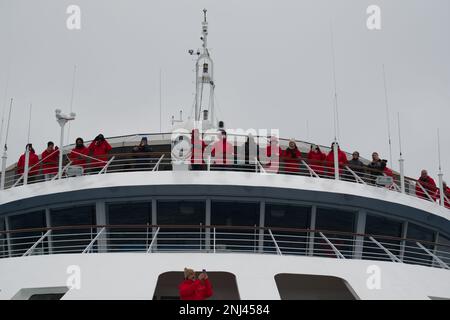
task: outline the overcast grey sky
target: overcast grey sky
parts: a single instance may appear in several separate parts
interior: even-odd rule
[[[163,74],[163,131],[170,130],[170,116],[183,107],[185,114],[190,114],[194,89],[193,61],[186,50],[200,47],[202,8],[208,8],[209,43],[215,64],[215,81],[219,117],[231,128],[279,128],[281,136],[329,145],[333,138],[333,87],[330,21],[333,21],[334,30],[341,147],[347,151],[359,150],[362,156],[369,158],[372,151],[378,151],[382,158],[389,159],[387,129],[381,64],[386,66],[393,148],[394,169],[398,170],[397,111],[401,116],[406,175],[417,177],[420,169],[427,168],[434,178],[438,168],[437,145],[437,127],[441,130],[442,161],[444,170],[450,176],[450,136],[448,127],[450,118],[450,0],[320,0],[292,0],[170,1],[126,0],[0,0],[0,113],[11,97],[15,99],[9,134],[9,164],[17,160],[26,145],[29,103],[33,103],[31,131],[31,140],[40,154],[48,140],[59,141],[59,128],[54,116],[55,107],[69,112],[73,65],[78,65],[73,108],[78,117],[71,125],[70,140],[80,136],[88,140],[100,132],[107,136],[159,131],[159,69]],[[382,30],[368,31],[366,9],[371,3],[381,7]],[[67,30],[66,25],[66,9],[71,3],[81,7],[81,30]]]

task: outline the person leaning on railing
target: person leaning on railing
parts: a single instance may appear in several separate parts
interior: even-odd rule
[[[132,157],[136,159],[132,165],[131,163],[131,168],[134,168],[143,169],[143,168],[145,164],[147,168],[148,167],[149,159],[146,159],[147,155],[144,154],[147,153],[153,152],[153,148],[149,145],[148,146],[148,141],[147,137],[142,137],[141,141],[140,141],[139,145],[132,147],[132,151],[135,155]]]
[[[104,138],[103,134],[98,134],[95,138],[91,143],[88,148],[94,158],[98,160],[91,159],[90,165],[91,169],[93,172],[100,171],[107,161],[107,155],[112,148],[108,141]]]
[[[348,167],[357,175],[362,178],[366,169],[364,164],[359,158],[359,153],[358,151],[354,151],[352,155],[352,159],[348,161]]]
[[[334,145],[337,144],[338,155],[339,174],[342,175],[343,173],[343,168],[347,165],[348,161],[347,156],[340,148],[338,143],[334,141],[331,145],[331,149],[326,158],[326,164],[328,168],[327,172],[329,176],[333,176],[335,170],[334,165],[335,161],[334,160]]]
[[[86,146],[85,148],[84,142],[82,138],[78,137],[75,142],[75,146],[71,151],[69,155],[69,158],[71,162],[71,165],[75,166],[79,166],[83,168],[87,167],[86,166],[87,157],[89,154],[89,150]]]
[[[386,165],[386,161],[382,161],[379,157],[379,155],[377,152],[373,152],[372,155],[372,160],[367,167],[367,171],[369,175],[369,181],[373,184],[377,183],[376,182],[376,178],[383,175]]]
[[[324,174],[324,162],[326,158],[326,154],[321,151],[319,146],[313,144],[310,146],[310,150],[307,156],[310,168],[318,175],[321,176]]]
[[[300,171],[300,164],[302,159],[301,154],[301,153],[298,148],[294,139],[291,139],[289,142],[288,147],[283,151],[282,156],[284,171],[284,173],[293,174],[299,173]]]
[[[58,170],[58,168],[59,152],[58,147],[55,147],[53,142],[49,141],[47,144],[47,148],[43,151],[41,155],[42,167],[42,174],[45,175],[45,179],[48,180],[50,179],[57,174]]]
[[[421,175],[417,181],[415,190],[418,197],[428,200],[432,200],[424,193],[423,188],[433,200],[435,202],[436,198],[437,189],[435,181],[429,176],[426,170],[422,170]],[[420,187],[421,185],[423,189]]]
[[[39,167],[37,164],[39,163],[39,159],[37,155],[36,155],[31,143],[30,143],[26,145],[26,149],[25,150],[29,149],[29,157],[28,166],[29,170],[28,175],[28,182],[30,182],[34,181],[36,177],[39,173]],[[18,161],[17,166],[17,174],[20,175],[24,174],[25,170],[25,164],[26,150],[25,153],[21,155]]]
[[[197,280],[195,274],[194,269],[184,268],[184,280],[179,286],[179,294],[181,300],[203,300],[208,298],[213,295],[212,286],[204,269],[199,275]]]

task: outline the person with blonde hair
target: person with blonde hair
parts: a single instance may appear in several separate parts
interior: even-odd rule
[[[179,286],[179,292],[181,300],[203,300],[211,297],[213,293],[211,284],[208,278],[208,276],[205,269],[202,271],[197,278],[194,270],[189,268],[184,268],[184,278],[183,282]]]

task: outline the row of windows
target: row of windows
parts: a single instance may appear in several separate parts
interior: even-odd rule
[[[211,224],[227,226],[258,226],[306,229],[314,227],[314,229],[341,232],[356,232],[357,212],[317,207],[315,218],[315,226],[312,226],[312,207],[296,205],[266,203],[264,217],[260,216],[260,202],[251,202],[211,201]],[[152,201],[138,202],[106,203],[106,222],[110,225],[150,224],[169,225],[206,225],[206,201],[161,201],[157,200],[156,205],[156,221],[152,221]],[[50,209],[49,222],[44,210],[8,217],[9,230],[37,228],[45,227],[49,225],[53,227],[63,226],[96,225],[96,212],[95,205],[87,205],[60,209]],[[404,228],[404,222],[375,215],[367,214],[364,234],[395,237],[399,238],[403,236]],[[58,236],[70,233],[76,235],[71,242],[58,242],[58,248],[65,251],[71,247],[75,248],[85,246],[89,243],[95,230],[75,229],[53,231],[52,237],[58,238]],[[434,231],[412,223],[408,223],[406,238],[431,242],[436,241],[436,235]],[[351,236],[340,236],[336,242],[344,256],[351,256],[355,239]],[[287,236],[278,240],[283,244],[283,250],[288,252],[293,248],[307,250],[307,241],[291,241],[288,233],[283,233]],[[363,252],[363,258],[376,259],[380,254],[380,249],[367,238]],[[389,249],[396,255],[400,254],[401,241],[394,239],[383,239],[383,245]],[[413,243],[405,243],[406,250],[413,258],[424,253]],[[22,240],[13,247],[18,252],[24,251],[34,243]],[[127,238],[128,243],[131,236],[124,236],[125,229],[115,229],[110,238]],[[14,233],[15,238],[33,236],[37,237],[42,233],[38,232],[32,234],[28,233]],[[0,234],[0,244],[3,248],[1,252],[5,255],[6,239],[5,234]],[[439,244],[449,245],[450,240],[440,234]],[[0,219],[0,231],[6,229],[5,218]],[[316,243],[325,247],[326,243],[319,238]],[[449,252],[448,247],[438,247],[444,251]],[[160,246],[164,245],[164,241],[157,241]],[[433,249],[433,245],[427,245],[428,249]]]

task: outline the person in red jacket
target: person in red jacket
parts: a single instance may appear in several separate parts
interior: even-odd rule
[[[274,136],[270,136],[272,137],[269,137],[268,142],[266,147],[266,151],[267,161],[263,161],[265,162],[264,167],[267,172],[275,173],[279,173],[278,172],[280,165],[280,157],[282,156],[283,152],[283,151],[280,146],[279,143],[278,137]]]
[[[340,175],[344,174],[343,173],[343,167],[347,165],[348,161],[346,154],[341,150],[339,146],[336,142],[332,142],[331,149],[327,156],[325,161],[328,168],[328,175],[333,177],[334,173],[334,144],[336,143],[337,144],[338,156],[338,164],[340,169],[339,170]]]
[[[426,170],[422,170],[420,178],[417,181],[415,191],[416,189],[416,195],[421,198],[428,200],[430,200],[423,190],[424,188],[426,191],[434,201],[436,200],[436,196],[437,188],[435,182],[432,178],[428,176],[428,174]],[[423,189],[418,185],[420,184],[423,188]]]
[[[198,129],[193,129],[191,133],[191,144],[192,142],[191,151],[191,170],[205,170],[205,162],[203,158],[203,153],[206,147],[206,144],[202,138]]]
[[[29,151],[28,172],[28,180],[29,182],[34,181],[40,170],[38,163],[39,163],[39,159],[37,155],[36,155],[31,143],[30,143],[26,145],[26,149],[30,150]],[[25,168],[25,163],[26,151],[25,153],[21,155],[18,161],[17,166],[17,174],[20,175],[24,174]]]
[[[50,140],[47,144],[47,148],[43,151],[41,155],[42,167],[42,174],[44,174],[47,181],[49,179],[56,174],[57,174],[58,170],[59,152],[58,147],[54,147],[54,143]]]
[[[445,207],[450,209],[450,189],[447,185],[446,182],[443,182],[443,188],[445,197],[444,198],[444,203]],[[438,188],[437,193],[437,200],[438,198],[440,202],[440,191]]]
[[[284,172],[290,174],[294,174],[300,172],[301,154],[301,153],[298,148],[294,139],[290,139],[288,146],[283,152],[282,157],[284,165]]]
[[[319,146],[312,144],[310,148],[310,150],[307,157],[308,159],[308,163],[311,169],[316,172],[317,175],[322,176],[324,172],[324,162],[326,158],[326,155],[320,150]]]
[[[234,162],[234,148],[232,144],[227,141],[227,135],[225,130],[221,130],[221,136],[219,140],[212,145],[211,151],[211,155],[214,159],[215,163],[214,168],[220,170],[225,168],[229,165],[232,165]]]
[[[198,279],[195,278],[195,274],[194,270],[185,267],[184,272],[184,280],[179,286],[179,292],[181,300],[203,300],[208,298],[213,295],[212,287],[205,270],[198,276]]]
[[[91,159],[90,167],[94,170],[92,171],[100,171],[102,167],[106,164],[107,160],[107,156],[108,152],[112,149],[111,145],[109,144],[102,134],[99,134],[91,143],[88,148],[91,153],[92,151],[92,157],[96,159],[97,160]]]
[[[72,161],[71,165],[76,166],[80,166],[84,168],[85,168],[89,153],[89,148],[85,147],[83,139],[79,137],[79,138],[76,139],[76,144],[69,155],[69,159]]]

